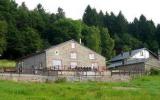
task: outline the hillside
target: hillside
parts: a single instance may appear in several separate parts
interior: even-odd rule
[[[160,97],[160,85],[159,87],[160,81],[160,77],[158,76],[147,76],[135,79],[130,82],[107,83],[101,83],[93,82],[81,83],[77,82],[73,83],[25,83],[6,81],[0,81],[0,100],[29,100],[65,100],[107,100],[115,100],[119,99],[124,100],[158,100]]]

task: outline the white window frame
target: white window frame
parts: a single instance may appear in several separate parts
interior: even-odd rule
[[[53,68],[58,69],[58,66],[60,70],[62,66],[62,61],[61,60],[57,60],[55,59],[55,60],[52,60],[52,66]],[[55,63],[57,63],[57,65]],[[59,66],[58,64],[60,64]],[[54,61],[56,61],[54,62]],[[57,62],[58,62],[58,63]],[[60,62],[60,63],[59,63]]]
[[[77,62],[70,62],[71,69],[72,68],[76,68],[77,64]]]
[[[76,46],[76,44],[75,43],[71,43],[71,48],[75,48]]]
[[[70,58],[73,59],[77,59],[77,53],[75,52],[71,52],[70,54]]]
[[[92,70],[94,68],[98,68],[98,64],[95,62],[96,63],[92,63],[91,66]]]
[[[95,54],[91,53],[93,54],[89,54],[89,59],[92,59],[90,60],[95,59]]]

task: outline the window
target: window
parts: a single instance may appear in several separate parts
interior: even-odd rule
[[[59,51],[57,49],[55,52],[55,55],[59,55]]]
[[[143,56],[143,51],[141,51],[140,54],[140,56]]]
[[[77,54],[75,53],[71,53],[71,59],[76,59],[77,58]]]
[[[98,67],[97,63],[92,63],[91,68],[94,69],[92,68],[97,68]]]
[[[77,64],[77,62],[71,62],[70,64],[71,68],[76,68]]]
[[[53,68],[57,69],[61,69],[62,65],[62,64],[61,60],[53,60],[52,63]]]
[[[89,54],[89,59],[95,59],[95,58],[94,54]]]
[[[75,43],[71,43],[71,48],[75,48]]]

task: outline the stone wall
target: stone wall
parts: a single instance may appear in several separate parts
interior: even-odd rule
[[[109,76],[111,75],[101,76],[78,76],[80,77],[76,76],[62,76],[64,75],[60,76],[44,76],[38,75],[22,74],[6,74],[2,73],[4,74],[0,74],[0,80],[9,80],[16,81],[20,82],[18,81],[27,82],[49,82],[47,81],[53,82],[57,80],[62,78],[66,78],[66,81],[72,82],[77,81],[83,82],[88,81],[96,81],[107,82],[111,82],[128,81],[132,78],[131,77],[126,75],[127,76],[121,75],[117,75]]]
[[[155,68],[160,69],[160,60],[156,58],[151,56],[145,64],[145,67],[146,71],[150,71],[151,68]]]

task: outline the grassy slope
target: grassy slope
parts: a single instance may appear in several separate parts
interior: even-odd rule
[[[0,81],[0,100],[107,100],[156,100],[160,99],[160,76],[156,76],[150,77],[152,76],[148,77],[145,77],[133,80],[134,81],[129,82],[109,83],[98,83],[94,82],[82,83],[52,83],[48,84],[44,83],[19,83],[7,81]]]
[[[15,61],[5,60],[0,60],[0,67],[15,67],[16,66],[16,62]]]

